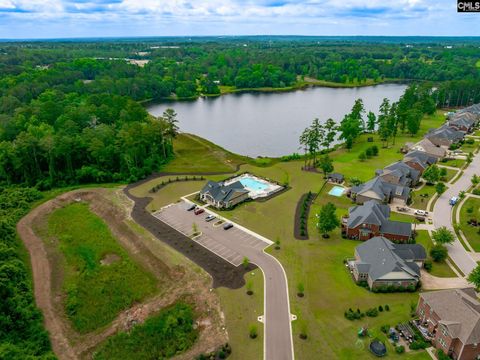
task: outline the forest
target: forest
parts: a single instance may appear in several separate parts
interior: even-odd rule
[[[415,82],[397,104],[384,104],[379,118],[370,117],[366,124],[362,123],[363,107],[359,101],[338,127],[330,121],[323,140],[315,134],[322,129],[316,123],[303,140],[306,148],[314,153],[337,132],[348,144],[353,143],[360,132],[376,127],[386,142],[395,141],[396,131],[416,133],[422,113],[431,113],[435,107],[455,107],[480,102],[480,42],[469,39],[454,39],[366,38],[361,40],[348,38],[236,37],[227,39],[205,38],[124,39],[95,41],[0,42],[0,296],[0,359],[54,358],[39,310],[35,307],[27,257],[16,235],[15,224],[42,195],[43,190],[85,183],[132,182],[159,170],[174,156],[173,141],[178,131],[176,114],[171,108],[158,118],[151,117],[143,107],[143,102],[155,99],[192,99],[201,96],[219,95],[229,89],[284,89],[300,87],[317,80],[338,86],[363,85],[388,81]]]

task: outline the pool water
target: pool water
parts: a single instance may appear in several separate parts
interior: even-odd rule
[[[246,188],[250,190],[259,191],[263,191],[269,188],[269,185],[262,182],[260,182],[253,178],[243,178],[239,180],[242,185]]]
[[[329,191],[329,193],[327,194],[339,197],[342,196],[345,190],[343,187],[335,186]]]

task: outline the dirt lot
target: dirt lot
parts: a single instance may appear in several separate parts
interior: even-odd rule
[[[33,275],[35,296],[37,304],[42,310],[46,327],[49,331],[53,349],[60,359],[90,359],[97,345],[116,332],[130,329],[134,324],[143,322],[146,318],[181,298],[193,304],[198,317],[197,321],[200,331],[199,339],[191,349],[177,359],[191,359],[196,354],[211,351],[228,341],[218,297],[210,290],[211,278],[189,261],[171,249],[162,244],[149,233],[140,228],[132,222],[129,215],[133,208],[133,203],[119,190],[89,189],[75,191],[64,194],[37,207],[18,223],[17,230],[30,254]],[[119,242],[129,253],[132,258],[154,274],[159,282],[161,289],[158,294],[123,312],[107,327],[98,331],[84,335],[79,334],[73,330],[64,314],[62,303],[63,258],[58,250],[54,239],[41,239],[38,235],[38,230],[45,226],[48,216],[52,211],[75,201],[84,201],[89,203],[92,211],[103,219]]]

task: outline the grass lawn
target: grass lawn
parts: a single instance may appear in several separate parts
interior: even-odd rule
[[[120,332],[107,339],[99,348],[95,353],[93,358],[97,360],[110,360],[137,359],[142,360],[170,358],[183,352],[190,348],[198,337],[198,331],[194,329],[194,314],[191,306],[183,303],[178,303],[168,308],[163,310],[158,314],[149,318],[143,324],[135,326],[130,332]]]
[[[460,210],[460,227],[465,236],[468,240],[470,244],[475,251],[480,251],[480,235],[478,232],[480,229],[480,227],[475,227],[467,224],[467,220],[474,219],[480,220],[480,199],[476,198],[468,198],[465,202]],[[472,209],[472,213],[468,213],[468,209]]]
[[[432,270],[429,272],[433,275],[439,277],[455,277],[456,275],[446,262],[432,262]],[[433,245],[433,243],[428,231],[424,230],[417,230],[416,243],[423,245],[426,250],[428,256],[429,252]]]
[[[466,160],[462,159],[444,159],[438,164],[454,167],[461,168],[465,164]]]
[[[418,209],[427,210],[427,206],[428,202],[436,192],[435,187],[434,185],[424,185],[420,190],[414,191],[411,192],[411,196],[412,202],[410,206],[413,208]]]
[[[447,169],[446,168],[447,174],[444,178],[441,179],[441,180],[446,183],[447,183],[454,177],[458,174],[459,170]]]
[[[74,328],[82,334],[100,328],[113,320],[119,312],[130,307],[134,303],[140,301],[157,290],[157,285],[153,276],[138,265],[130,260],[126,251],[119,245],[102,219],[91,212],[86,203],[74,203],[54,211],[48,218],[48,237],[58,239],[59,247],[65,258],[63,288],[66,294],[64,304],[66,313]],[[109,258],[111,262],[104,265],[101,261]]]
[[[263,333],[264,329],[262,323],[258,322],[257,317],[264,314],[264,283],[262,271],[257,269],[252,272],[245,275],[246,284],[251,284],[253,295],[246,295],[247,285],[243,288],[234,290],[223,288],[216,289],[221,299],[222,308],[226,316],[226,323],[229,336],[229,340],[233,350],[229,360],[255,359],[259,360],[263,359],[263,346],[264,338]],[[249,338],[249,331],[251,326],[257,326],[258,335],[256,339]]]
[[[459,148],[466,153],[473,152],[478,149],[479,145],[479,142],[476,141],[472,144],[465,143]]]
[[[392,211],[390,214],[390,220],[395,221],[400,221],[412,223],[415,221],[415,216],[402,213],[394,212]]]

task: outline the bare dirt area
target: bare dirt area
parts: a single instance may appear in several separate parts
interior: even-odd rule
[[[197,354],[213,351],[228,341],[218,296],[210,290],[211,278],[192,263],[160,242],[131,221],[130,214],[133,208],[133,202],[125,196],[121,190],[95,189],[68,192],[35,208],[17,224],[17,231],[29,251],[32,267],[36,303],[43,312],[45,325],[50,334],[53,350],[60,359],[91,359],[96,347],[110,336],[120,331],[126,331],[180,299],[193,305],[197,316],[197,324],[199,331],[199,339],[189,351],[179,356],[178,359],[191,359]],[[157,294],[121,313],[107,327],[94,332],[82,335],[73,330],[64,312],[62,286],[64,259],[52,241],[40,237],[37,230],[44,226],[50,212],[76,201],[83,201],[89,203],[91,211],[102,218],[118,241],[128,252],[132,259],[145,267],[158,279],[160,290]],[[106,266],[117,260],[116,254],[107,254],[101,263]]]

